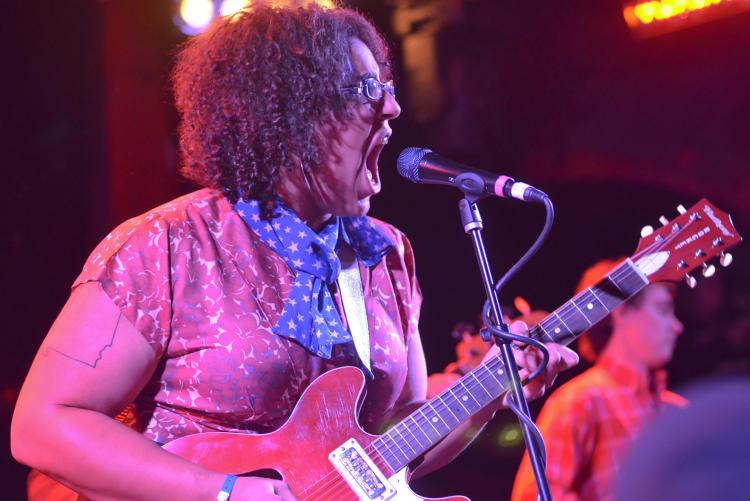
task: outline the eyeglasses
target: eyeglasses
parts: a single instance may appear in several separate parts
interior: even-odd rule
[[[392,79],[385,82],[380,82],[376,77],[365,77],[356,85],[352,86],[342,87],[341,90],[346,93],[364,97],[373,102],[380,102],[384,97],[384,91],[389,93],[395,97],[395,85]]]

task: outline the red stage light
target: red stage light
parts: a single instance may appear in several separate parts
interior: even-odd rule
[[[738,13],[743,11],[750,10],[750,0],[653,0],[626,5],[623,10],[623,15],[627,24],[638,36],[651,36],[664,33]]]

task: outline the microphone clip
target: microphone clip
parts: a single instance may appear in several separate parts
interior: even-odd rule
[[[473,203],[485,198],[491,195],[485,191],[486,184],[483,178],[477,174],[472,172],[464,172],[453,178],[454,185],[460,189],[465,195],[468,200]]]

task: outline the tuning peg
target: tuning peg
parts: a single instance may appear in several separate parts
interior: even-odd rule
[[[665,226],[669,224],[669,220],[664,216],[660,216],[659,221],[663,226]]]
[[[641,237],[644,238],[652,234],[654,231],[653,227],[649,225],[645,225],[641,230]]]
[[[715,274],[716,270],[715,266],[713,264],[709,265],[708,264],[704,262],[703,265],[702,275],[707,278],[711,277]]]
[[[724,267],[728,267],[733,261],[733,255],[727,252],[721,252],[720,257],[720,264]]]
[[[677,206],[677,210],[680,215],[685,214],[687,211],[685,207],[681,204]]]
[[[694,277],[689,274],[685,274],[685,280],[687,284],[691,289],[696,287],[697,285],[697,281]]]

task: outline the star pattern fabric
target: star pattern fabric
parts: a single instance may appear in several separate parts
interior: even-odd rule
[[[368,266],[374,266],[393,246],[392,241],[366,217],[334,217],[317,233],[308,227],[293,211],[278,200],[271,221],[266,221],[261,218],[260,204],[255,200],[240,200],[233,207],[250,228],[293,269],[296,275],[291,292],[276,325],[272,329],[275,334],[294,340],[316,355],[330,359],[333,345],[352,342],[352,336],[344,327],[328,286],[337,279],[342,268],[335,248],[340,236],[350,245],[356,256]]]

